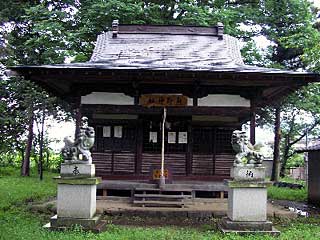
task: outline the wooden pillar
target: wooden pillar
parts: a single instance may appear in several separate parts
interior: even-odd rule
[[[271,181],[275,181],[275,182],[279,181],[280,165],[280,152],[281,132],[281,117],[280,119],[281,110],[279,105],[278,104],[275,108],[275,114],[274,133],[274,147],[273,164],[271,177]]]
[[[76,103],[75,101],[76,106],[75,113],[76,114],[75,119],[75,139],[78,135],[80,130],[82,114],[81,111],[81,96],[77,96],[79,97],[76,97]]]
[[[193,97],[193,106],[198,106],[198,98],[197,97]]]
[[[103,190],[103,197],[107,197],[107,189],[103,189],[102,192]]]
[[[191,175],[192,173],[192,149],[193,145],[192,130],[192,121],[188,122],[188,141],[187,146],[186,163],[186,175]]]
[[[212,141],[213,145],[213,164],[212,175],[215,175],[216,163],[216,157],[217,147],[216,149],[217,141],[217,128],[214,128],[213,131]]]
[[[224,191],[220,191],[220,199],[224,199]]]
[[[142,171],[142,161],[143,143],[143,123],[142,119],[138,119],[136,125],[136,147],[135,166],[135,174],[140,175]],[[140,93],[139,92],[136,88],[135,90],[134,101],[134,105],[138,106],[139,104]]]
[[[139,99],[140,95],[138,93],[134,95],[134,105],[139,105]]]
[[[142,170],[142,161],[143,143],[143,124],[142,119],[138,119],[137,121],[136,134],[136,156],[135,173],[138,175],[140,175]]]
[[[250,101],[250,141],[252,145],[255,145],[255,136],[256,120],[256,102],[254,98],[253,97]]]

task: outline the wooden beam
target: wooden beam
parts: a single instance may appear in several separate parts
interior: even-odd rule
[[[179,35],[179,34],[184,35],[195,35],[216,36],[220,36],[219,31],[219,29],[221,25],[217,26],[206,27],[198,26],[191,26],[185,27],[187,26],[173,25],[169,26],[163,25],[119,25],[119,34],[138,34],[143,33],[143,34],[147,33],[152,34],[164,34],[168,35],[172,34]],[[222,24],[222,28],[223,30],[223,26]]]
[[[185,107],[167,107],[168,114],[172,116],[178,116],[185,115],[183,116],[198,115],[204,115],[227,116],[235,116],[242,117],[246,116],[249,117],[250,111],[250,107],[198,107],[189,106]],[[82,109],[83,113],[90,114],[141,114],[161,114],[162,108],[158,107],[154,107],[148,108],[140,106],[132,105],[128,106],[124,105],[114,105],[92,104],[83,104]]]

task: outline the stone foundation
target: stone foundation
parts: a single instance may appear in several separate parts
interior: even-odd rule
[[[241,187],[230,187],[228,193],[228,217],[233,221],[247,221],[245,222],[254,221],[261,222],[266,221],[267,215],[267,189],[263,184],[255,186],[253,183],[249,183],[247,187],[243,183]],[[231,182],[230,185],[234,184],[234,182]]]
[[[218,224],[219,229],[224,233],[228,233],[249,234],[256,233],[269,234],[275,236],[279,236],[281,232],[274,228],[272,222],[268,221],[260,222],[251,221],[247,222],[239,221],[233,221],[226,217],[225,216]]]
[[[76,218],[91,218],[95,215],[96,211],[96,185],[76,185],[62,184],[58,184],[57,203],[57,214],[59,217]]]
[[[86,219],[84,218],[70,218],[58,217],[58,215],[56,215],[51,218],[49,223],[44,226],[44,227],[49,229],[50,230],[54,230],[63,231],[71,228],[75,226],[79,226],[84,230],[92,231],[98,233],[104,231],[106,226],[106,222],[100,219],[103,217],[100,215],[95,215],[94,217]]]

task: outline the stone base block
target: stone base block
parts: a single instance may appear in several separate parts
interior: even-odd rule
[[[62,163],[61,165],[60,176],[63,177],[79,177],[87,178],[94,177],[95,175],[95,165],[93,164],[84,164],[82,163],[78,164],[74,164]]]
[[[56,215],[51,218],[49,223],[44,226],[44,228],[46,228],[50,230],[61,230],[61,231],[69,229],[75,226],[79,226],[84,230],[92,231],[97,232],[101,232],[105,230],[106,226],[106,221],[101,220],[101,215],[96,215],[92,218],[85,219],[81,218],[82,219],[76,218],[69,218],[59,217]]]
[[[280,231],[279,231],[275,228],[272,226],[272,222],[268,221],[262,222],[246,222],[232,221],[228,218],[223,218],[218,224],[218,228],[224,233],[228,233],[249,234],[269,234],[274,236],[278,236],[280,235]]]
[[[57,201],[57,215],[61,218],[73,218],[77,219],[78,218],[89,219],[93,217],[96,212],[96,185],[76,185],[62,184],[58,184]]]
[[[267,218],[267,188],[229,188],[228,195],[228,216],[232,221],[249,222],[265,222]]]
[[[271,231],[272,229],[272,222],[268,221],[262,222],[257,222],[253,221],[251,222],[233,221],[226,217],[224,217],[220,222],[221,226],[222,226],[227,229],[234,230],[250,230],[254,231],[256,230],[267,231]]]

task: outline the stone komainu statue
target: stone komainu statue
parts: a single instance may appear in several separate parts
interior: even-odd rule
[[[252,165],[261,166],[263,159],[263,155],[255,150],[254,151],[254,146],[250,143],[245,131],[235,130],[232,135],[231,143],[234,150],[237,154],[236,154],[234,162],[234,166],[243,166],[248,164]]]
[[[79,133],[76,138],[75,141],[71,140],[70,137],[65,137],[64,140],[65,145],[62,150],[62,154],[64,159],[66,163],[86,163],[90,164],[92,163],[92,159],[91,155],[90,148],[92,148],[94,144],[95,132],[93,127],[89,127],[87,121],[88,120],[86,117],[82,117],[82,122]],[[82,159],[78,156],[82,153]]]

